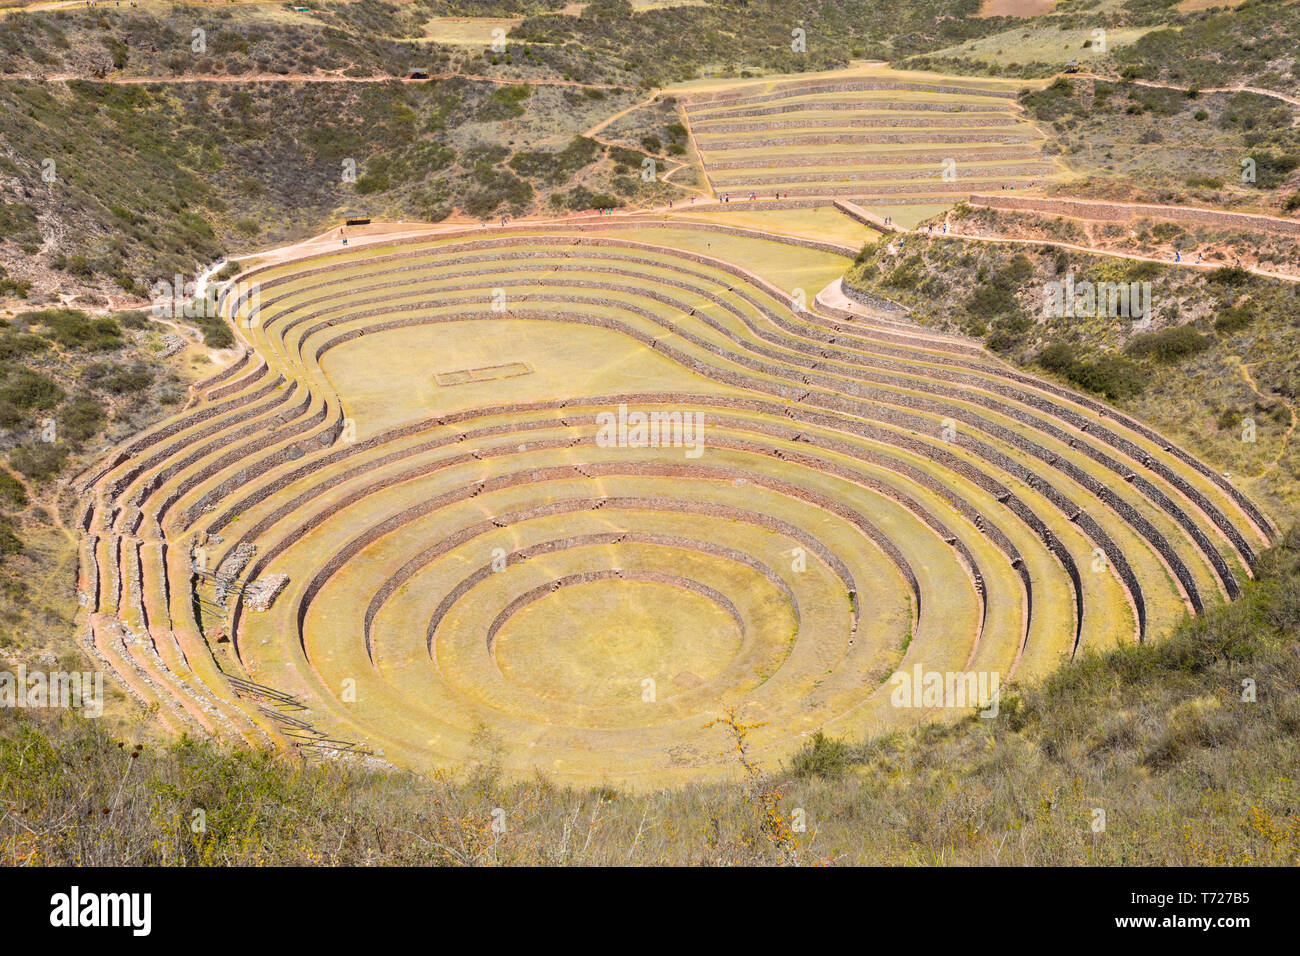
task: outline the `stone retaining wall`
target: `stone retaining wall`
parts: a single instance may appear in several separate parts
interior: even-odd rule
[[[1037,142],[1042,138],[1030,132],[999,132],[991,135],[977,132],[950,132],[937,131],[925,133],[901,133],[846,134],[840,135],[818,134],[779,136],[762,139],[731,140],[699,143],[700,150],[707,152],[788,147],[871,145],[890,144],[943,144],[994,143],[1002,145]]]
[[[911,311],[902,305],[868,291],[854,287],[846,281],[841,281],[841,288],[844,294],[852,300],[867,308],[893,314],[907,315]]]
[[[712,110],[702,108],[692,113],[692,125],[697,126],[705,123],[742,117],[778,115],[792,112],[887,111],[918,112],[970,113],[1004,115],[1012,114],[1010,104],[981,103],[975,104],[934,101],[873,100],[823,101],[814,103],[782,103],[772,106],[759,106],[749,109],[726,109]],[[715,114],[711,119],[709,113]]]
[[[752,186],[828,182],[832,181],[841,185],[812,187],[821,189],[824,195],[839,195],[835,190],[874,188],[879,184],[917,179],[921,173],[915,169],[864,169],[859,173],[854,173],[851,178],[856,185],[843,185],[844,174],[803,174],[786,172],[748,176],[739,175],[711,178],[716,190],[747,185]],[[1044,174],[1051,168],[1045,162],[1016,166],[973,166],[965,163],[957,169],[959,181],[977,177],[1011,177]],[[937,163],[929,175],[937,175],[940,167]],[[969,183],[961,182],[962,188],[969,188]]]
[[[708,124],[692,124],[697,141],[700,137],[725,133],[757,132],[764,130],[810,129],[827,128],[870,129],[902,127],[924,129],[967,129],[974,125],[982,127],[1002,127],[1019,125],[1020,121],[1008,113],[980,118],[977,125],[967,119],[954,116],[928,116],[924,117],[898,116],[862,116],[840,119],[834,118],[795,120],[772,120],[753,122],[716,120]]]
[[[919,150],[904,151],[858,152],[828,155],[821,151],[815,151],[806,155],[782,157],[781,167],[785,168],[811,166],[855,166],[914,165],[925,163],[940,165],[951,153],[951,149]],[[963,155],[968,162],[993,162],[1011,160],[1029,161],[1041,158],[1037,149],[1031,146],[1026,147],[964,150]],[[771,164],[771,157],[761,156],[754,157],[705,161],[705,170],[710,173],[723,170],[753,168],[767,169]]]

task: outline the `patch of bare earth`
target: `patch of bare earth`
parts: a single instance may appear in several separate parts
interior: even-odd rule
[[[1057,0],[984,0],[977,15],[982,18],[1002,16],[1025,18],[1030,18],[1049,13]]]

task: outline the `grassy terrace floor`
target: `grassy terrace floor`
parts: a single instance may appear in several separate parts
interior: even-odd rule
[[[462,761],[488,733],[512,776],[543,769],[569,781],[646,786],[729,775],[735,770],[708,723],[728,705],[767,725],[753,735],[754,755],[767,762],[789,756],[817,729],[854,736],[954,713],[890,705],[888,677],[898,669],[996,671],[1004,681],[1045,674],[1073,654],[1158,639],[1187,615],[1234,594],[1275,529],[1218,475],[1118,412],[1003,366],[972,343],[902,324],[897,318],[820,293],[844,271],[852,242],[754,238],[739,219],[690,218],[496,229],[335,249],[253,270],[225,301],[251,353],[204,388],[183,414],[138,439],[87,477],[81,578],[99,653],[166,724],[228,738],[341,750],[353,742],[400,766],[429,770]],[[700,416],[704,429],[669,448],[609,443],[599,417],[619,409]],[[240,587],[288,574],[270,610],[256,611]],[[292,695],[304,711],[277,706],[275,694]]]

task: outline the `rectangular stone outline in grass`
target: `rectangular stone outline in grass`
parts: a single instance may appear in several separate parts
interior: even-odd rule
[[[441,388],[464,384],[497,380],[531,374],[533,371],[527,363],[515,362],[501,365],[469,369],[464,369],[434,374],[435,381]]]

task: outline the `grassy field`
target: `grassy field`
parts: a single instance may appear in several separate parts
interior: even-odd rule
[[[806,209],[764,210],[761,204],[750,210],[722,211],[707,206],[693,211],[688,203],[680,216],[690,221],[703,221],[816,240],[826,240],[850,246],[860,246],[876,234],[872,229],[850,218],[830,205]],[[935,212],[939,211],[944,207],[936,207]]]
[[[503,40],[511,29],[523,22],[522,18],[445,18],[433,18],[424,25],[425,36],[437,43],[456,45],[489,46],[499,37]]]
[[[1023,18],[1028,18],[1044,14],[1051,11],[1057,0],[983,0],[978,15],[982,17],[1007,16]]]
[[[1087,69],[1110,63],[1109,58],[1115,51],[1133,44],[1156,27],[1125,27],[1104,29],[1104,44],[1093,35],[1097,27],[1085,26],[1062,30],[1053,26],[1031,24],[1004,32],[971,40],[962,44],[933,52],[932,57],[970,60],[987,65],[995,65],[1012,74],[1025,64],[1045,64],[1059,68],[1074,60]]]

